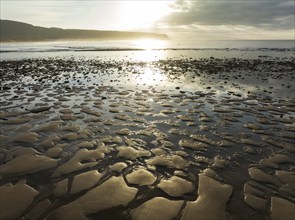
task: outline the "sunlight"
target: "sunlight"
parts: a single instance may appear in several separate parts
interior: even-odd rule
[[[171,7],[169,7],[169,4],[171,4],[171,1],[122,1],[122,5],[121,5],[119,14],[120,16],[120,22],[121,28],[127,29],[142,28],[140,29],[148,28],[152,28],[155,22],[160,18],[165,16],[171,12]]]
[[[142,49],[148,50],[155,49],[160,49],[165,48],[166,43],[167,42],[163,40],[147,39],[141,39],[143,40],[138,40],[134,42],[135,47]]]
[[[167,41],[163,40],[143,39],[141,40],[137,40],[132,43],[134,47],[139,49],[143,49],[143,51],[139,51],[137,55],[137,59],[144,61],[149,62],[161,59],[163,58],[165,51],[163,50],[159,50],[157,49],[162,49],[166,47]]]
[[[147,62],[151,62],[159,60],[164,58],[166,53],[164,50],[145,50],[141,51],[137,51],[135,56],[133,56],[133,59],[139,61]]]
[[[146,68],[143,73],[144,74],[140,74],[136,80],[139,84],[146,85],[153,85],[161,83],[166,80],[166,76],[149,68]]]

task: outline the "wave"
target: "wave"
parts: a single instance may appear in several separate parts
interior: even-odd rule
[[[91,48],[87,47],[69,47],[67,48],[0,48],[0,53],[12,53],[33,52],[81,52],[102,51],[144,51],[148,49],[140,48],[99,48],[95,47]],[[201,48],[187,48],[183,47],[185,48],[159,48],[149,49],[147,50],[160,51],[202,51],[206,50],[219,51],[269,51],[290,52],[295,51],[295,47],[291,48],[279,48],[275,47],[271,48],[261,47],[254,48],[250,47],[238,48],[205,48],[207,47]]]
[[[73,51],[71,52],[80,51],[131,51],[154,50],[174,50],[178,51],[185,50],[228,50],[232,51],[236,50],[241,51],[254,51],[258,50],[269,51],[295,51],[295,46],[294,41],[286,40],[260,41],[258,40],[252,41],[245,40],[227,41],[169,41],[142,40],[138,41],[100,41],[96,42],[72,41],[48,42],[13,43],[0,43],[0,53],[21,52],[62,52]]]

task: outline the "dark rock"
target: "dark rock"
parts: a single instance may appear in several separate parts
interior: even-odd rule
[[[30,110],[31,113],[37,113],[46,111],[50,109],[52,107],[50,106],[43,106],[45,107],[41,107],[33,109]]]

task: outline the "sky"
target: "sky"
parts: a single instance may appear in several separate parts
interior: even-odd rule
[[[283,0],[151,0],[147,1],[137,0],[128,1],[124,0],[110,1],[96,0],[53,0],[49,1],[39,0],[1,0],[1,19],[15,20],[32,24],[37,26],[69,28],[109,30],[148,31],[167,34],[171,39],[198,39],[202,40],[207,39],[219,40],[244,39],[295,39],[295,0]]]

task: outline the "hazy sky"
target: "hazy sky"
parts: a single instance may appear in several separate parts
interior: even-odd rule
[[[56,0],[52,1],[34,0],[30,1],[22,0],[1,0],[1,19],[7,19],[21,21],[40,26],[51,27],[92,29],[123,30],[150,31],[166,33],[173,38],[185,38],[183,37],[202,39],[294,39],[294,23],[295,5],[294,0],[195,0],[155,0],[145,1],[137,0],[129,1],[119,0],[115,1],[87,0],[72,1],[66,0]]]

